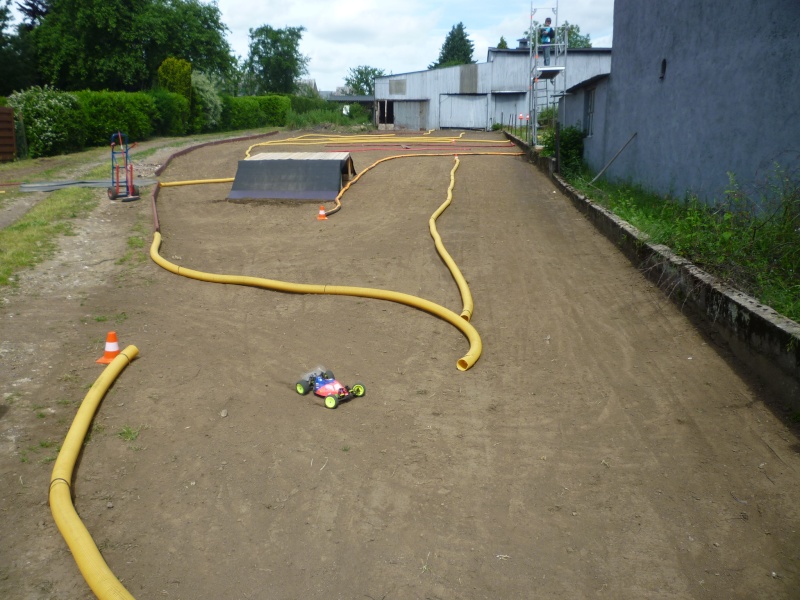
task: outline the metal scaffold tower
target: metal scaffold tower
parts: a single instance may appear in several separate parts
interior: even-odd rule
[[[529,75],[529,112],[531,116],[529,127],[530,141],[535,147],[539,142],[538,135],[540,127],[539,122],[542,111],[551,107],[557,107],[558,99],[566,94],[566,72],[568,41],[568,33],[566,28],[559,27],[558,12],[558,0],[555,7],[531,7],[529,33],[530,64]],[[548,38],[544,23],[549,17],[554,34]],[[553,110],[550,126],[554,127],[557,110]],[[534,17],[538,12],[544,22],[536,24]]]

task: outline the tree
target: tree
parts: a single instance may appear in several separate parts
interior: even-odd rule
[[[584,35],[580,35],[580,26],[571,24],[567,21],[562,25],[557,28],[557,39],[560,44],[563,39],[563,32],[567,30],[568,40],[568,49],[581,48],[591,48],[590,34]],[[537,21],[533,21],[531,28],[522,34],[531,40],[531,31],[539,32],[543,25]]]
[[[0,96],[6,96],[17,90],[22,90],[38,83],[35,55],[35,51],[31,41],[31,35],[29,30],[23,23],[14,27],[11,21],[11,0],[0,0]]]
[[[22,14],[25,26],[29,31],[39,25],[47,14],[53,1],[51,0],[24,0],[15,3],[17,8]]]
[[[590,34],[584,35],[580,35],[580,26],[571,24],[567,21],[565,21],[563,27],[568,33],[568,48],[572,49],[577,48],[591,48],[592,46],[590,39]]]
[[[246,92],[253,94],[275,93],[282,94],[292,94],[297,90],[299,78],[308,72],[307,66],[309,59],[298,51],[304,27],[288,27],[284,29],[275,29],[268,25],[249,30],[250,39],[246,83]]]
[[[499,42],[498,41],[497,49],[508,49],[508,45],[506,41],[502,35]]]
[[[165,42],[160,48],[160,56],[153,57],[156,68],[168,56],[183,58],[192,64],[193,69],[219,77],[226,78],[231,75],[235,62],[230,46],[226,39],[226,35],[229,30],[222,22],[220,9],[216,3],[205,4],[197,0],[170,0],[163,10],[162,26],[166,28]]]
[[[349,73],[345,78],[345,84],[350,90],[352,94],[370,96],[374,95],[374,81],[376,77],[380,77],[385,75],[385,70],[364,65],[349,69]]]
[[[88,89],[135,90],[149,88],[155,80],[158,67],[169,56],[184,59],[212,74],[225,74],[231,67],[230,47],[225,39],[226,27],[220,22],[220,12],[216,4],[203,4],[197,0],[50,0],[48,12],[32,33],[40,61],[39,67],[45,80],[62,89]]]
[[[467,36],[463,23],[459,22],[458,24],[452,27],[443,44],[437,61],[428,66],[428,69],[433,69],[465,64],[470,64],[475,62],[472,55],[474,47],[473,43]]]

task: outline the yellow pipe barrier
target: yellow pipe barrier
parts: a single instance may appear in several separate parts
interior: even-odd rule
[[[170,262],[159,255],[161,240],[161,232],[155,232],[150,251],[151,259],[163,268],[175,274],[202,281],[255,287],[291,293],[342,295],[385,300],[403,304],[432,314],[450,323],[462,332],[470,343],[469,351],[457,361],[457,368],[461,371],[466,371],[476,363],[482,353],[482,344],[480,336],[474,326],[453,312],[439,305],[424,299],[404,293],[378,289],[347,286],[301,284],[248,276],[241,276],[207,273],[181,267]]]
[[[138,349],[132,345],[124,349],[104,370],[85,397],[68,432],[53,468],[50,482],[49,497],[51,512],[58,528],[68,545],[75,561],[84,578],[99,600],[134,600],[133,596],[125,589],[107,565],[72,504],[71,485],[74,466],[95,413],[103,396],[122,370],[138,355]]]
[[[217,179],[194,180],[190,180],[171,182],[159,182],[159,187],[169,187],[191,185],[207,184],[224,183],[230,183],[234,181],[234,178],[219,178]]]
[[[350,136],[342,135],[336,136],[330,135],[324,136],[320,134],[307,134],[296,137],[257,143],[250,146],[245,153],[246,157],[250,157],[252,149],[261,146],[296,145],[316,145],[335,144],[340,141],[346,141],[348,145],[371,144],[391,142],[405,144],[415,143],[420,144],[443,144],[457,140],[465,142],[489,146],[501,144],[507,146],[508,140],[493,140],[464,138],[465,132],[461,132],[458,136],[437,137],[429,136],[430,131],[422,136],[400,136],[393,134]]]
[[[455,158],[455,164],[450,174],[450,183],[447,194],[447,198],[443,204],[436,210],[429,220],[429,229],[438,253],[446,264],[452,275],[457,285],[462,298],[463,308],[460,316],[469,322],[474,311],[474,306],[470,290],[466,281],[457,265],[445,248],[437,229],[435,223],[438,218],[446,209],[451,204],[453,196],[453,191],[455,184],[455,173],[459,166],[460,162],[457,156]]]

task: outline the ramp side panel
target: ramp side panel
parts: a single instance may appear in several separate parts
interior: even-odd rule
[[[263,199],[334,200],[342,188],[342,181],[349,176],[353,161],[349,156],[316,158],[306,157],[302,159],[272,157],[265,159],[259,158],[239,160],[237,172],[227,199]]]

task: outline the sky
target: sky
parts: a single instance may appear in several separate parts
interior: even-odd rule
[[[613,0],[527,0],[360,0],[218,0],[223,22],[228,28],[227,38],[235,55],[247,58],[250,29],[269,24],[272,28],[305,27],[299,51],[309,59],[307,77],[316,81],[318,91],[333,91],[342,85],[351,68],[366,66],[382,69],[387,75],[425,70],[427,66],[437,60],[443,43],[451,28],[461,22],[474,45],[473,58],[478,62],[486,62],[488,47],[496,47],[502,35],[512,49],[530,24],[531,8],[535,8],[534,19],[542,23],[547,15],[560,24],[566,21],[579,26],[583,36],[589,34],[593,47],[611,47],[613,31]],[[559,14],[557,20],[553,10],[557,5]],[[17,21],[21,16],[14,10]]]
[[[461,22],[474,45],[473,59],[485,63],[489,47],[495,47],[503,35],[512,49],[530,24],[531,1],[507,0],[315,0],[218,0],[223,22],[230,29],[228,39],[235,55],[245,58],[248,52],[249,30],[266,24],[276,28],[304,26],[300,52],[309,58],[307,77],[315,80],[319,91],[332,91],[343,85],[350,68],[368,66],[384,70],[387,75],[424,70],[436,60],[447,35],[453,26]],[[547,15],[556,21],[553,9],[558,4],[558,24],[567,21],[580,26],[581,35],[589,34],[593,47],[611,47],[613,31],[613,0],[541,0],[533,2],[535,20],[543,22]]]

